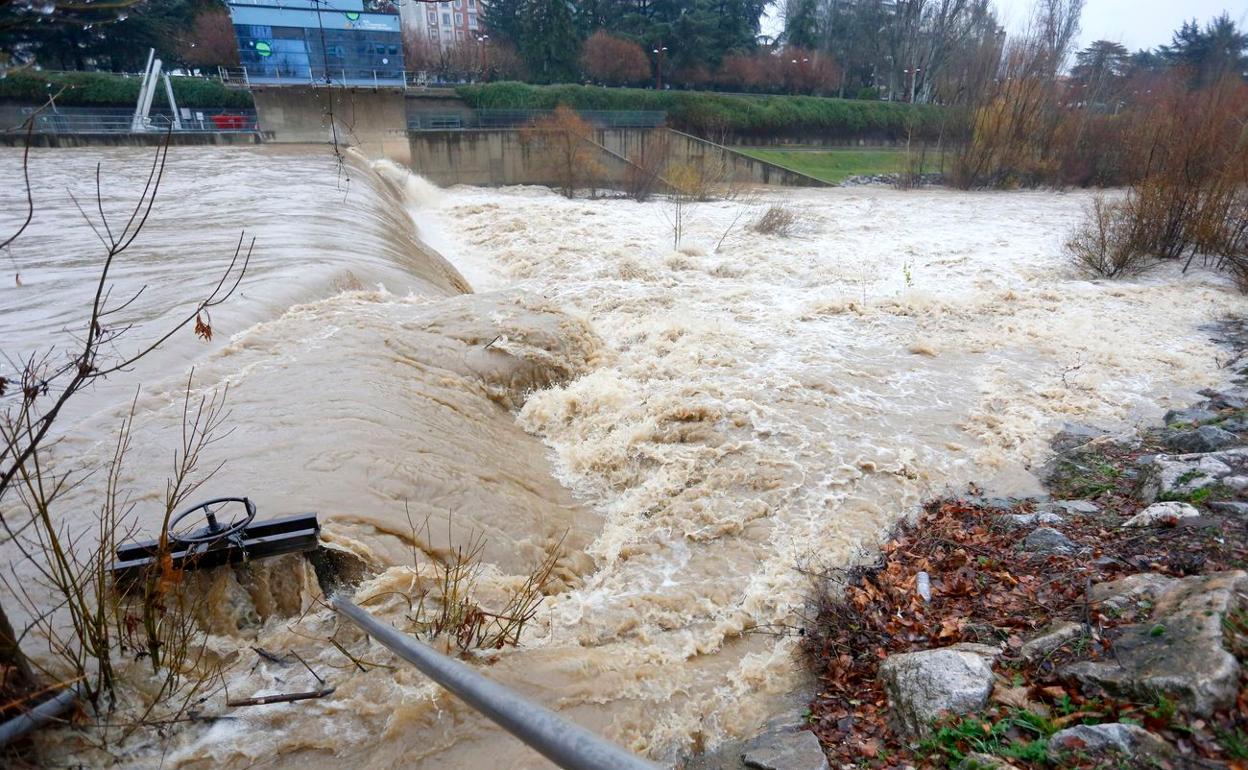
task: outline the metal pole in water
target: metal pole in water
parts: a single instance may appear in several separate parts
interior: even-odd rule
[[[69,687],[50,699],[0,725],[0,746],[4,746],[28,733],[35,728],[52,721],[71,708],[78,696],[77,687]]]
[[[658,766],[631,753],[588,730],[564,719],[552,711],[530,701],[509,688],[483,676],[465,664],[438,653],[430,647],[382,622],[341,595],[330,597],[331,606],[389,649],[506,730],[565,770],[658,770]]]

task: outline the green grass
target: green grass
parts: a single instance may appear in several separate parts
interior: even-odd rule
[[[899,173],[906,168],[906,152],[901,149],[783,150],[742,148],[734,148],[746,155],[777,164],[833,184],[838,184],[853,176]],[[929,153],[924,172],[937,172],[940,167],[939,156]]]

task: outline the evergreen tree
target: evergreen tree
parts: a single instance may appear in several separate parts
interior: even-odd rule
[[[518,46],[522,36],[524,0],[489,0],[482,5],[482,24],[491,37],[501,42],[508,42]]]
[[[821,35],[819,20],[819,0],[790,0],[785,11],[785,23],[783,37],[785,42],[790,45],[810,49],[814,49],[819,46]]]
[[[573,13],[573,8],[568,0],[525,0],[522,9],[519,51],[534,81],[543,83],[568,82],[576,80],[579,43]]]
[[[1160,48],[1160,55],[1172,65],[1186,68],[1191,73],[1195,85],[1207,85],[1230,73],[1244,73],[1248,66],[1248,59],[1244,56],[1248,48],[1248,36],[1241,32],[1228,14],[1224,13],[1219,17],[1213,20],[1202,30],[1195,20],[1186,23],[1174,34],[1171,44]]]

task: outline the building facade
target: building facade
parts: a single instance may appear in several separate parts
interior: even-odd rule
[[[301,84],[330,82],[343,85],[404,85],[404,66],[401,21],[397,9],[389,2],[366,2],[362,0],[231,0],[228,4],[239,47],[240,61],[250,82],[262,84]]]
[[[404,30],[410,35],[428,45],[434,44],[443,49],[467,42],[475,42],[483,32],[481,21],[482,5],[481,0],[451,0],[442,2],[405,2],[400,7]]]

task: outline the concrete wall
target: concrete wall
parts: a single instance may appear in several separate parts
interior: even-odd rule
[[[438,185],[466,184],[488,186],[523,184],[549,185],[557,182],[557,175],[545,153],[520,141],[522,132],[516,128],[411,132],[410,141],[411,168]],[[755,159],[695,137],[666,129],[626,128],[596,130],[593,138],[599,149],[598,161],[603,168],[602,187],[618,187],[624,180],[632,160],[642,158],[657,145],[654,140],[666,140],[668,162],[699,165],[727,163],[733,178],[740,183],[792,186],[826,186],[821,181],[767,162]]]
[[[539,148],[523,143],[521,129],[468,129],[459,130],[411,132],[410,139],[411,168],[423,176],[438,185],[465,184],[491,186],[526,184],[549,185],[557,182],[558,178],[549,156]],[[604,187],[614,186],[624,178],[628,164],[624,158],[602,150],[598,159],[604,171],[600,184]]]
[[[331,143],[334,135],[329,117],[332,111],[338,142],[345,146],[355,146],[371,157],[385,157],[405,165],[411,161],[409,142],[407,138],[406,105],[403,92],[396,89],[332,88],[289,87],[252,88],[260,127],[273,142],[310,144]]]

